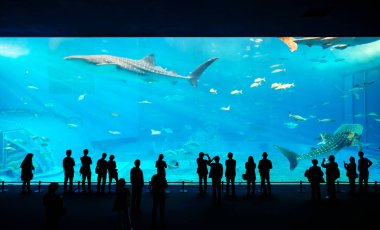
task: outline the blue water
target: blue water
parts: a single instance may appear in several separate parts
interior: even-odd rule
[[[278,38],[248,38],[0,38],[0,128],[3,147],[0,158],[0,180],[19,181],[21,161],[27,152],[34,152],[35,180],[62,181],[63,177],[61,165],[66,149],[72,149],[76,165],[76,180],[79,180],[80,157],[84,148],[88,148],[94,163],[100,158],[103,152],[115,154],[120,176],[129,180],[129,173],[135,159],[141,159],[146,181],[155,173],[154,165],[159,153],[163,153],[169,165],[166,175],[169,181],[197,181],[196,168],[196,158],[201,150],[213,156],[219,155],[223,163],[229,151],[233,152],[237,163],[237,180],[240,181],[248,155],[252,155],[257,163],[261,158],[262,151],[266,151],[273,163],[272,181],[297,181],[303,179],[304,170],[311,165],[311,159],[299,161],[297,168],[290,171],[288,160],[273,145],[279,145],[300,154],[308,153],[312,147],[320,147],[320,133],[333,133],[343,124],[362,124],[363,132],[360,138],[365,153],[374,163],[370,170],[370,180],[379,180],[380,112],[380,39],[369,43],[352,45],[345,49],[322,48],[318,45],[310,47],[300,44],[294,53]],[[155,54],[155,64],[187,77],[197,66],[213,57],[219,57],[200,77],[198,87],[194,87],[186,80],[179,80],[175,84],[169,77],[153,76],[150,82],[142,80],[143,76],[110,66],[100,66],[75,60],[63,60],[68,55],[95,55],[104,54],[140,60],[149,54]],[[347,181],[342,161],[357,155],[358,147],[351,146],[343,148],[335,154],[342,173],[341,181]],[[290,88],[276,90],[270,86],[274,83],[295,83]],[[369,84],[367,88],[353,91],[354,86],[365,82]],[[298,121],[288,116],[289,113],[302,116],[307,121]],[[266,78],[256,87],[250,87],[256,78]],[[318,119],[334,119],[330,122],[319,122]],[[320,161],[330,153],[316,157]],[[242,92],[237,94],[231,94],[235,89]],[[209,89],[215,89],[217,93],[212,93]],[[278,68],[278,73],[271,73]]]

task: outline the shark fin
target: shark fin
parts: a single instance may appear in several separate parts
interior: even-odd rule
[[[142,59],[141,60],[148,63],[152,65],[155,65],[155,59],[154,54],[150,54],[148,55]]]
[[[201,75],[214,61],[218,59],[218,57],[214,57],[203,63],[194,70],[189,76],[190,83],[195,87],[197,86],[198,80]]]
[[[280,40],[286,44],[289,48],[291,52],[293,52],[297,50],[298,48],[298,46],[293,37],[279,37]]]
[[[300,156],[296,153],[292,151],[282,147],[275,145],[273,146],[278,150],[289,160],[290,166],[290,170],[291,170],[295,169],[298,163],[297,158]]]

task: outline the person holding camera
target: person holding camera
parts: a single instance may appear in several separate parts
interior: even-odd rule
[[[208,171],[207,166],[210,165],[211,160],[209,155],[202,152],[201,153],[200,151],[199,156],[196,161],[198,166],[197,171],[197,172],[199,179],[199,193],[206,193],[207,191],[207,177]],[[209,159],[207,160],[203,159],[204,155],[205,156]],[[203,187],[202,184],[202,180],[203,182]]]
[[[335,157],[332,155],[330,155],[328,159],[329,161],[329,163],[325,163],[326,160],[327,159],[323,158],[321,167],[326,168],[326,182],[328,198],[331,200],[335,200],[336,198],[336,191],[335,182],[340,176],[340,172],[338,166],[338,165],[335,161]]]
[[[351,156],[349,159],[350,163],[348,164],[344,161],[343,160],[344,166],[344,167],[346,170],[346,176],[348,177],[350,186],[350,193],[352,196],[355,192],[355,181],[357,177],[358,179],[358,175],[356,171],[356,167],[355,158]]]

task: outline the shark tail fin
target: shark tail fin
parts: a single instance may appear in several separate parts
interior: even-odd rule
[[[292,151],[282,147],[275,145],[273,146],[278,150],[289,160],[290,166],[290,170],[294,170],[296,167],[298,163],[297,158],[299,155],[296,153]]]
[[[190,83],[195,87],[197,86],[198,80],[203,72],[216,60],[219,58],[217,57],[210,59],[207,61],[203,63],[199,66],[189,75],[190,77]]]

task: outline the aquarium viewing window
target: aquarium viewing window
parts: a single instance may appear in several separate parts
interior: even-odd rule
[[[336,157],[341,173],[340,181],[347,181],[343,164],[351,155],[358,159],[357,151],[361,150],[375,163],[370,169],[370,181],[379,180],[380,136],[380,37],[286,37],[152,38],[15,38],[0,38],[0,181],[20,181],[20,164],[27,153],[34,153],[35,180],[48,181],[63,181],[62,160],[65,156],[66,149],[71,149],[76,163],[74,181],[80,180],[79,169],[83,149],[87,148],[93,160],[93,173],[97,161],[103,152],[115,155],[120,177],[125,177],[129,182],[129,173],[135,159],[140,159],[146,181],[156,172],[155,163],[160,153],[164,154],[168,167],[166,173],[168,181],[198,181],[196,159],[201,151],[213,156],[220,155],[223,165],[230,151],[237,161],[237,181],[241,181],[247,156],[253,156],[257,164],[263,152],[267,152],[273,163],[270,180],[281,182],[305,180],[304,173],[314,157],[320,161],[332,154]]]

